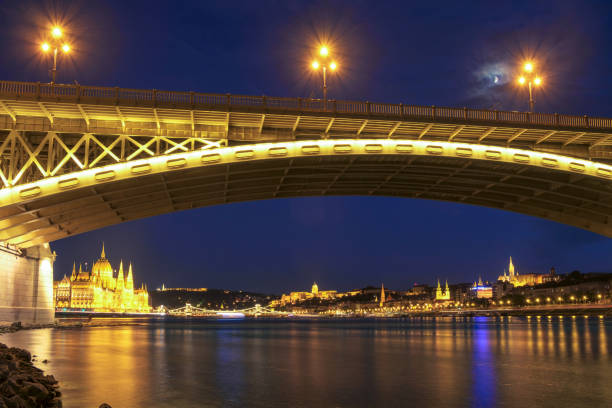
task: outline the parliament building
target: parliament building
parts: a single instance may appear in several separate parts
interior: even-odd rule
[[[147,289],[143,284],[139,289],[134,289],[132,265],[129,265],[127,276],[124,275],[123,262],[120,263],[116,277],[109,261],[106,256],[103,244],[101,256],[94,264],[91,271],[83,271],[81,265],[77,274],[75,263],[70,278],[64,275],[62,280],[54,282],[53,291],[56,310],[73,310],[99,312],[113,312],[146,313],[151,311]]]

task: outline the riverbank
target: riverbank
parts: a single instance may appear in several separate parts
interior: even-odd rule
[[[565,316],[569,317],[574,316],[603,317],[612,317],[612,305],[586,305],[582,306],[564,307],[548,306],[538,306],[518,308],[472,309],[445,310],[410,312],[401,314],[400,317],[416,316],[431,317],[488,317],[511,316]]]
[[[62,408],[61,395],[58,382],[53,375],[45,375],[43,370],[34,366],[37,356],[24,349],[13,347],[9,347],[4,344],[0,343],[0,408]],[[88,327],[99,327],[133,325],[139,323],[134,321],[125,321],[109,319],[92,320],[88,319],[61,319],[51,324],[29,324],[0,322],[0,335],[6,333],[13,333],[18,331],[49,328],[58,329],[78,329]],[[47,360],[42,360],[41,364],[47,364]]]
[[[123,326],[141,324],[143,321],[135,320],[123,320],[120,318],[106,318],[92,319],[70,318],[64,319],[56,319],[55,323],[47,324],[23,324],[20,322],[9,323],[11,322],[0,322],[0,335],[3,333],[10,333],[22,330],[28,330],[49,328],[58,329],[75,329],[91,327]]]

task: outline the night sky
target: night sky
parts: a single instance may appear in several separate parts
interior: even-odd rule
[[[536,94],[536,111],[612,116],[612,1],[597,1],[333,1],[63,1],[8,0],[0,3],[0,79],[48,82],[47,63],[39,53],[40,38],[54,20],[66,26],[74,51],[69,59],[60,60],[58,82],[106,86],[298,97],[320,97],[320,79],[307,70],[314,47],[322,41],[328,42],[340,63],[339,75],[331,77],[329,98],[412,104],[517,110],[527,110],[527,95],[514,84],[519,62],[534,57],[544,80],[544,89]],[[152,288],[162,285],[226,288],[276,293],[308,289],[315,280],[321,289],[349,289],[382,283],[393,289],[408,289],[414,282],[433,283],[437,277],[456,283],[497,277],[513,256],[519,272],[544,272],[553,265],[562,274],[576,269],[586,272],[612,272],[612,240],[579,229],[523,215],[467,205],[421,200],[372,197],[324,197],[251,202],[204,208],[125,223],[51,243],[57,254],[55,277],[70,273],[73,261],[90,263],[99,256],[102,240],[112,263],[132,260],[137,283],[144,281]]]

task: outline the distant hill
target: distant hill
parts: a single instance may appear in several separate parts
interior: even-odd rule
[[[154,291],[150,293],[151,301],[154,308],[159,307],[161,304],[170,309],[182,307],[187,303],[197,307],[209,309],[239,309],[251,307],[256,304],[267,305],[270,301],[278,298],[279,296],[240,291],[234,291],[219,289],[208,289],[203,291],[174,290]]]

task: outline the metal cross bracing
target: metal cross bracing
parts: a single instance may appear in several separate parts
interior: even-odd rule
[[[0,81],[0,187],[7,187],[77,170],[102,166],[106,164],[215,146],[311,139],[358,138],[416,139],[420,140],[447,141],[516,147],[608,162],[612,157],[612,119],[582,116],[409,105],[343,101],[330,101],[326,110],[319,99],[211,94],[20,82]]]
[[[212,140],[196,136],[176,138],[169,136],[149,136],[111,135],[68,133],[61,134],[52,131],[44,132],[28,132],[16,130],[9,130],[0,139],[0,183],[2,187],[9,187],[55,176],[91,168],[100,167],[110,164],[181,152],[219,148],[227,145],[226,139]]]

